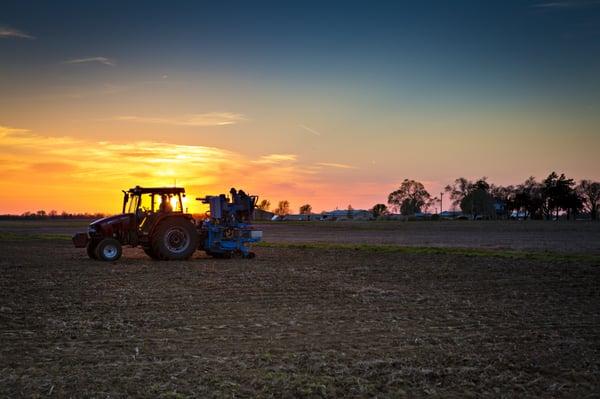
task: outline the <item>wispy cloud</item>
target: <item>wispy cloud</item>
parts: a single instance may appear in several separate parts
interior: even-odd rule
[[[5,38],[12,38],[31,39],[29,40],[35,39],[35,37],[22,31],[8,27],[2,26],[0,26],[0,39]]]
[[[106,141],[98,142],[83,138],[40,135],[27,130],[0,126],[0,179],[8,194],[0,203],[0,212],[15,211],[21,212],[28,208],[41,209],[45,207],[78,210],[108,210],[118,212],[120,203],[119,190],[136,184],[152,186],[170,185],[176,179],[193,196],[219,193],[240,185],[248,192],[259,194],[271,199],[286,199],[305,198],[313,191],[336,190],[338,186],[315,180],[306,166],[296,162],[297,156],[293,154],[271,154],[261,157],[259,161],[240,153],[221,148],[198,145],[183,145],[161,141],[143,140]],[[33,186],[50,194],[41,199],[19,189],[28,186]],[[204,211],[196,201],[189,201],[190,211]],[[90,180],[94,182],[93,188],[89,184]],[[82,196],[91,200],[82,201]]]
[[[108,141],[93,142],[72,137],[49,137],[38,135],[27,130],[0,126],[0,150],[1,158],[8,162],[9,167],[0,171],[16,181],[29,178],[31,171],[36,171],[36,176],[43,175],[46,183],[67,186],[81,181],[92,180],[113,189],[116,182],[120,185],[128,184],[143,174],[151,184],[164,184],[171,181],[173,177],[181,178],[191,184],[215,183],[227,165],[237,173],[237,169],[230,165],[244,164],[240,155],[226,150],[213,147],[177,144],[149,141],[137,141],[122,143]],[[104,165],[106,158],[115,161]],[[208,176],[212,169],[216,175]]]
[[[158,117],[136,116],[118,116],[112,119],[116,120],[139,123],[156,124],[161,124],[179,126],[189,126],[193,127],[212,126],[217,126],[232,125],[240,122],[246,119],[242,114],[227,112],[209,112],[211,113],[195,114],[177,117]]]
[[[576,8],[587,7],[596,5],[600,5],[600,1],[596,0],[574,0],[570,1],[562,1],[546,2],[538,3],[531,6],[535,8],[557,9]]]
[[[27,129],[14,128],[0,125],[0,138],[9,136],[10,135],[17,135],[27,133],[30,131]]]
[[[316,163],[316,165],[324,167],[336,168],[341,169],[357,169],[356,167],[351,165],[338,163],[322,162],[318,162],[320,163]]]
[[[98,63],[109,66],[113,67],[116,66],[116,60],[105,57],[87,57],[85,58],[80,58],[70,59],[63,62],[65,64],[73,64],[94,63]]]
[[[260,164],[275,164],[289,162],[294,162],[298,159],[296,154],[270,154],[262,156],[257,160],[253,161],[253,163]]]
[[[22,39],[27,39],[32,40],[36,37],[17,29],[10,28],[7,26],[0,26],[0,39],[7,39],[11,38]]]
[[[301,128],[308,132],[313,134],[317,136],[321,136],[321,134],[320,132],[316,130],[311,128],[304,125],[300,125]]]

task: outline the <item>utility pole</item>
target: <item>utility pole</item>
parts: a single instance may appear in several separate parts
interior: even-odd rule
[[[440,216],[443,211],[443,197],[444,193],[442,191],[440,194]]]

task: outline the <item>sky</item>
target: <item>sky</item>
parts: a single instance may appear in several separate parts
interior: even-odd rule
[[[554,169],[576,179],[600,179],[600,0],[331,2],[66,1],[1,1],[0,7],[0,213],[18,213],[40,209],[75,212],[120,212],[122,190],[136,185],[183,186],[194,197],[228,192],[233,186],[272,201],[289,200],[293,211],[306,202],[316,211],[351,206],[365,209],[384,201],[405,177],[421,181],[434,196],[460,175],[471,179],[486,176],[496,184],[516,184],[533,175],[541,180]]]

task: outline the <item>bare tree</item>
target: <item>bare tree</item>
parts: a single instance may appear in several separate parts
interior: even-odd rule
[[[575,184],[574,180],[566,177],[564,173],[560,175],[553,171],[543,182],[542,192],[546,208],[546,217],[549,218],[553,215],[557,219],[561,210],[565,211],[569,220],[571,216],[575,217],[576,214],[583,206],[582,202],[574,188]]]
[[[388,204],[398,210],[400,210],[401,215],[413,215],[418,212],[430,202],[431,196],[420,182],[414,180],[404,179],[399,188],[388,195]]]
[[[494,199],[502,205],[502,209],[500,209],[501,214],[503,217],[508,219],[511,215],[513,210],[515,210],[515,201],[516,191],[515,187],[511,185],[507,186],[497,186],[493,184],[490,187],[490,193]]]
[[[371,210],[372,215],[373,213],[373,217],[377,218],[381,216],[387,215],[389,213],[388,210],[387,206],[384,204],[375,204]]]
[[[455,208],[459,207],[461,202],[469,193],[473,187],[473,182],[463,177],[458,177],[452,185],[447,185],[444,190],[449,193],[452,202],[452,206]]]
[[[289,214],[289,210],[290,206],[289,201],[285,200],[281,201],[279,201],[278,206],[274,213],[279,216],[284,216]]]
[[[544,212],[544,201],[542,193],[543,189],[542,184],[536,181],[535,177],[531,176],[523,183],[518,185],[515,190],[515,202],[514,206],[517,211],[523,211],[525,215],[525,218],[541,219]]]
[[[306,205],[302,205],[299,209],[299,213],[302,214],[311,214],[312,212],[312,206],[309,204],[304,204]]]
[[[269,209],[271,204],[269,200],[265,199],[263,199],[257,206],[258,209],[266,211]]]
[[[460,203],[460,205],[462,212],[470,214],[475,220],[479,217],[488,218],[495,218],[496,215],[494,203],[494,199],[489,192],[489,185],[484,180],[480,180],[475,183],[472,190],[465,196]]]
[[[594,182],[590,180],[581,180],[579,184],[576,188],[576,190],[583,202],[584,208],[587,212],[589,212],[592,220],[598,220],[598,211],[600,207],[600,182]]]

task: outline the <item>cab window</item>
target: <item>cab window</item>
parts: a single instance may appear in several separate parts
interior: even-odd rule
[[[139,196],[135,195],[130,195],[128,204],[127,211],[129,213],[135,213],[137,209],[139,201]]]

